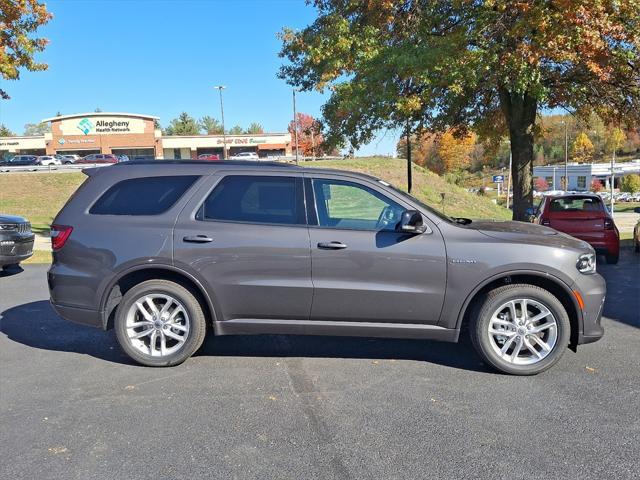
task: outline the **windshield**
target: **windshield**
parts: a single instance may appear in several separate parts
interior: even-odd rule
[[[401,196],[417,204],[422,208],[426,210],[434,215],[440,219],[450,223],[455,223],[454,219],[446,215],[432,207],[426,204],[412,195],[399,189],[392,185],[382,180],[378,180],[379,182],[388,187]]]

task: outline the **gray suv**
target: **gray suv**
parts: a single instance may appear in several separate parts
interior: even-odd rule
[[[51,302],[58,313],[68,320],[115,331],[121,347],[133,360],[148,366],[169,366],[181,363],[200,348],[208,325],[216,335],[279,334],[339,335],[431,339],[456,342],[466,331],[483,360],[502,372],[525,375],[538,373],[553,366],[568,348],[598,340],[604,334],[600,322],[605,293],[604,279],[596,273],[595,252],[588,244],[544,226],[515,222],[490,222],[447,217],[378,178],[360,174],[263,162],[134,161],[109,168],[87,168],[88,178],[56,217],[52,230],[53,263],[48,273]]]

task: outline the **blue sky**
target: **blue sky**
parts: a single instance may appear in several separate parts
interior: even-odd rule
[[[245,127],[254,121],[261,123],[267,131],[284,131],[292,116],[291,89],[275,76],[282,61],[277,55],[281,45],[275,34],[283,27],[301,28],[313,21],[316,11],[301,0],[207,0],[163,1],[153,0],[121,1],[58,0],[45,2],[55,18],[40,31],[51,43],[37,58],[50,64],[46,72],[22,72],[20,81],[2,83],[13,99],[0,102],[0,122],[21,135],[25,123],[32,123],[60,112],[66,114],[93,111],[98,107],[105,111],[120,111],[158,115],[165,126],[183,110],[197,118],[208,114],[219,119],[219,100],[212,86],[221,84],[228,87],[224,92],[226,128],[238,124]],[[397,135],[393,132],[382,132],[377,140],[359,150],[361,154],[386,154],[394,152]],[[318,117],[325,97],[317,93],[298,93],[298,110]]]

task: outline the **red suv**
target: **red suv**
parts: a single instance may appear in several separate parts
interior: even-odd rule
[[[118,158],[113,154],[91,154],[86,156],[80,160],[79,160],[74,163],[89,163],[91,164],[118,163]]]
[[[599,253],[605,255],[608,264],[617,264],[619,257],[619,232],[609,212],[599,196],[592,194],[568,194],[564,195],[552,195],[543,197],[535,216],[534,223],[548,226],[587,242]]]

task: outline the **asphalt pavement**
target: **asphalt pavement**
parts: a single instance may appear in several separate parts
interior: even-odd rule
[[[640,256],[625,250],[618,266],[599,265],[609,287],[603,322],[606,332],[602,341],[568,352],[552,370],[534,377],[513,377],[494,373],[485,367],[468,345],[406,340],[286,336],[234,337],[209,338],[199,353],[179,367],[160,369],[135,366],[120,351],[113,333],[71,324],[57,317],[48,304],[45,267],[27,265],[22,272],[0,277],[0,478],[5,479],[416,479],[493,478],[497,479],[638,478],[640,455]]]

